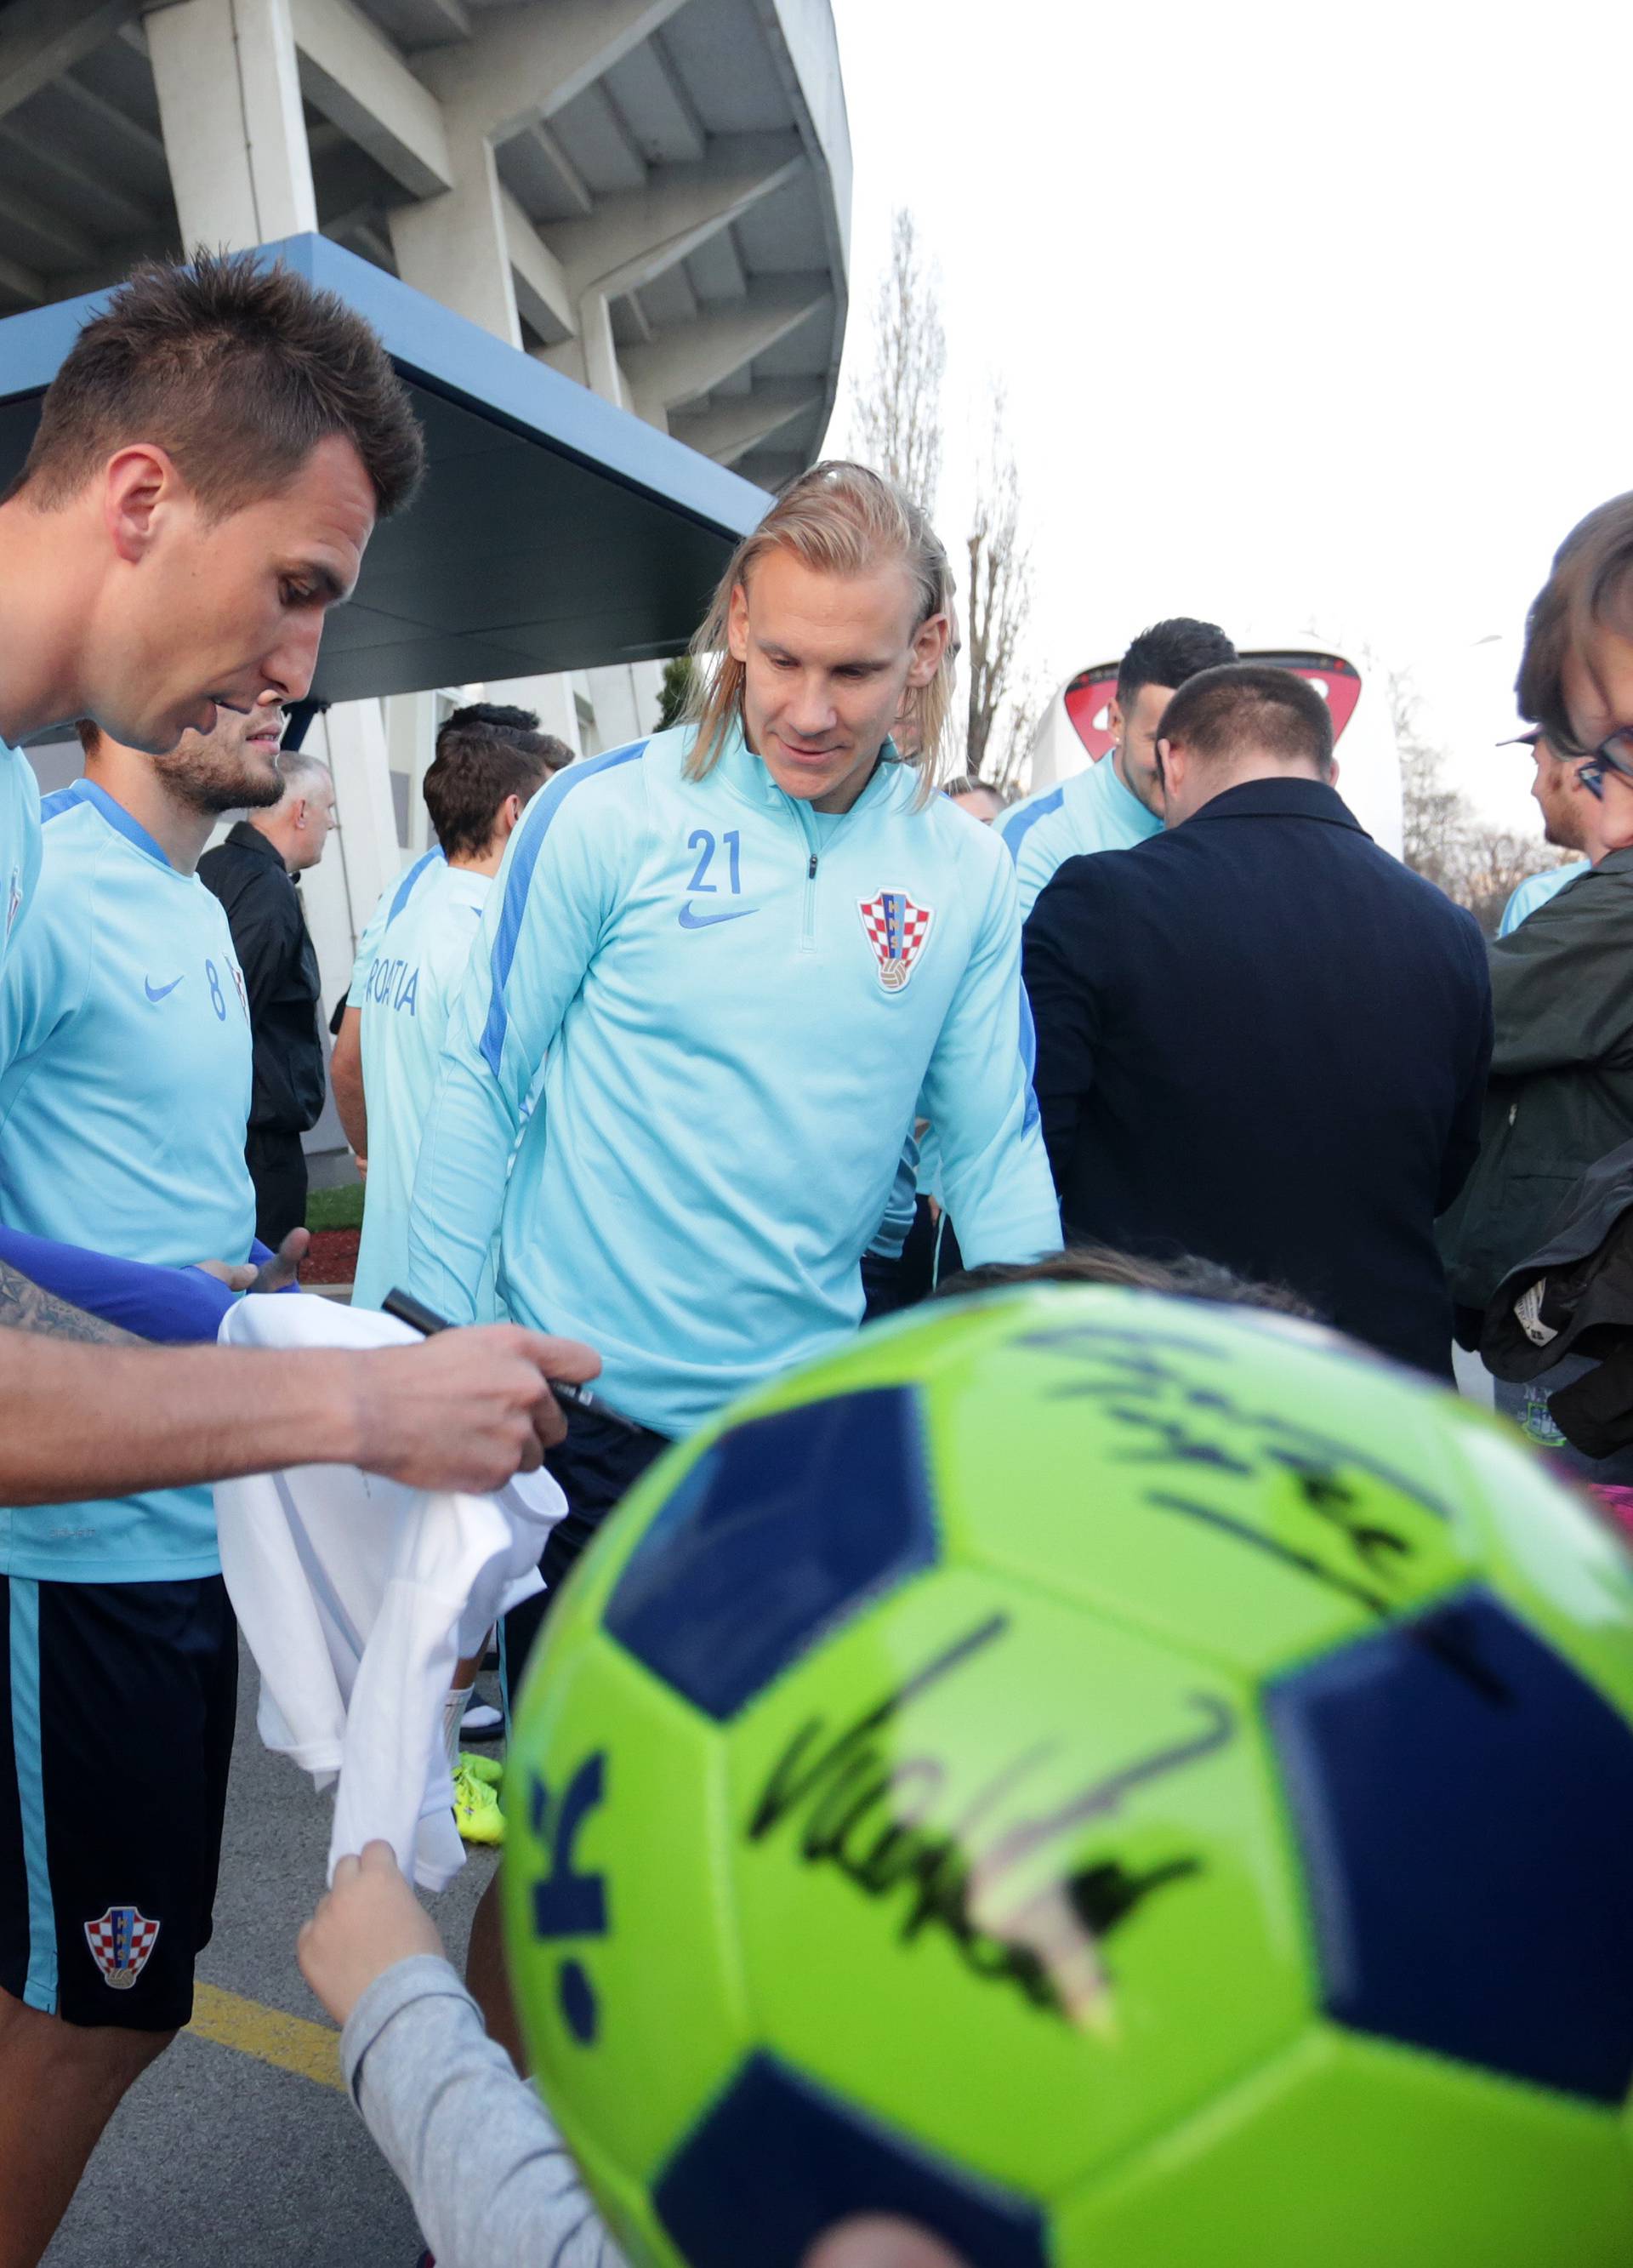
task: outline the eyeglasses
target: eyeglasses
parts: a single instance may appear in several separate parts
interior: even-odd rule
[[[1592,749],[1570,749],[1568,760],[1576,762],[1578,777],[1583,785],[1597,798],[1603,799],[1605,776],[1609,772],[1633,784],[1633,728],[1621,726]]]
[[[1576,765],[1578,779],[1594,797],[1602,799],[1605,775],[1611,772],[1633,784],[1633,727],[1620,727],[1594,747],[1587,747],[1573,742],[1563,745],[1538,726],[1501,745],[1526,745],[1534,750],[1544,740],[1558,760]]]

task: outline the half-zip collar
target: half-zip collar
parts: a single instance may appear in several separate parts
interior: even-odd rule
[[[802,832],[814,849],[816,830],[811,823],[811,806],[806,799],[789,796],[776,783],[763,761],[747,748],[739,718],[732,720],[722,753],[711,772],[727,790],[752,806],[762,808],[789,807],[803,815]],[[911,769],[898,754],[893,741],[886,737],[870,779],[849,813],[837,815],[847,820],[867,807],[877,807],[901,792],[904,772],[911,777]]]

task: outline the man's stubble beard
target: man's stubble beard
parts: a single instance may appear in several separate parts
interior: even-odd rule
[[[222,760],[189,753],[173,755],[158,767],[169,789],[195,811],[216,817],[232,809],[267,809],[280,801],[286,784],[280,773],[268,779],[256,769],[228,767]]]

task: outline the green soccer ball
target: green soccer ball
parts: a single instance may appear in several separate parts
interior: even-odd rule
[[[1633,2253],[1633,1565],[1618,1540],[1490,1418],[1320,1333],[1276,1318],[1099,1288],[1040,1287],[919,1311],[744,1402],[656,1468],[585,1557],[526,1683],[509,1770],[504,1897],[510,1968],[544,2095],[630,2258],[670,2268],[794,2268],[825,2227],[864,2210],[917,2220],[982,2268],[1628,2268]]]

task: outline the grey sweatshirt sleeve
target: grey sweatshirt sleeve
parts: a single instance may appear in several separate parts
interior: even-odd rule
[[[356,2007],[342,2035],[341,2058],[347,2083],[371,2133],[406,2190],[438,2268],[626,2268],[622,2256],[607,2236],[571,2158],[533,2089],[518,2078],[505,2053],[487,2038],[479,2011],[445,1960],[420,1955],[396,1963],[374,1982]]]

